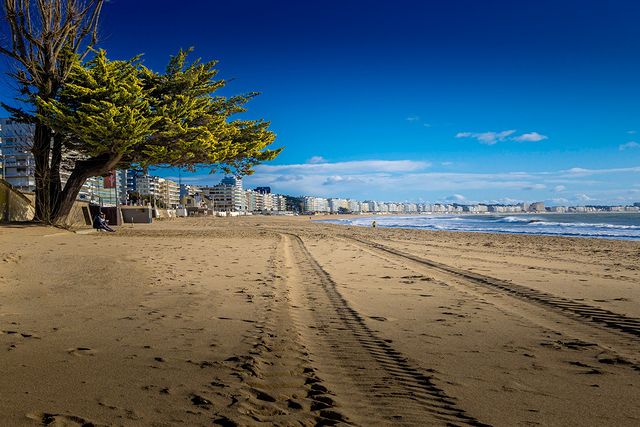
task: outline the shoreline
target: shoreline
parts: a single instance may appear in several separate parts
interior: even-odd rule
[[[640,229],[640,214],[635,212],[629,213],[553,213],[547,212],[550,221],[533,219],[519,222],[511,221],[499,224],[495,222],[488,223],[462,222],[466,219],[473,218],[495,220],[515,218],[519,215],[537,216],[537,213],[502,214],[488,213],[444,214],[422,214],[374,215],[333,215],[329,218],[314,219],[315,222],[321,223],[360,227],[370,227],[372,223],[363,223],[359,220],[375,220],[378,228],[440,231],[457,233],[464,232],[475,233],[521,235],[534,236],[550,236],[576,238],[588,238],[633,241],[640,241],[640,234],[634,235],[632,231]],[[577,217],[594,215],[615,217],[622,218],[633,218],[634,224],[611,224],[603,222],[558,222],[557,217],[569,216]],[[417,223],[409,224],[387,223],[393,220],[416,219],[429,219],[459,221],[459,224]],[[623,230],[617,234],[612,232],[607,230]],[[532,229],[523,229],[527,225],[532,225]],[[540,227],[549,227],[546,231]]]

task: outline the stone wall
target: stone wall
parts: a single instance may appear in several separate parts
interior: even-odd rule
[[[6,181],[0,179],[0,221],[5,222],[12,222],[29,221],[33,219],[35,213],[35,209],[30,199],[18,191],[13,189]]]

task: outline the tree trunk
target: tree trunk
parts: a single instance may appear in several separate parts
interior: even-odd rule
[[[51,173],[50,163],[51,141],[52,132],[50,128],[40,123],[36,123],[32,148],[32,152],[35,162],[35,215],[34,220],[47,223],[51,223],[51,212],[52,212],[50,187]]]
[[[62,223],[70,212],[79,193],[87,178],[94,176],[101,176],[114,169],[121,159],[121,155],[111,153],[107,153],[89,159],[76,161],[75,166],[60,195],[56,201],[51,218],[51,223]]]
[[[50,173],[50,186],[49,184],[50,192],[50,206],[55,206],[62,190],[60,170],[62,162],[62,156],[63,138],[60,133],[53,133],[53,143],[51,152]]]
[[[71,210],[79,192],[86,181],[91,175],[86,172],[76,168],[71,174],[66,183],[63,191],[59,195],[56,201],[55,209],[52,216],[52,223],[62,223]]]

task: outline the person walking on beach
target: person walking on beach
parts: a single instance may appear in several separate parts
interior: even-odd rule
[[[93,227],[98,231],[116,232],[115,231],[115,230],[110,227],[109,228],[108,222],[105,218],[105,214],[103,212],[99,212],[94,218],[93,223]]]

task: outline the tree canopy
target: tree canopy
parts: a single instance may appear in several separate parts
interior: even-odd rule
[[[226,171],[238,174],[250,174],[254,165],[276,157],[281,149],[271,150],[266,148],[275,140],[275,134],[268,129],[269,123],[261,120],[230,120],[233,115],[245,111],[245,105],[256,93],[226,98],[214,93],[225,85],[225,80],[216,80],[216,61],[187,63],[188,51],[181,51],[171,58],[164,73],[157,73],[145,67],[138,56],[129,60],[108,60],[105,50],[99,50],[91,60],[83,64],[76,58],[66,82],[56,99],[38,98],[39,119],[64,137],[65,147],[87,158],[110,158],[118,169],[134,166],[146,167],[154,165],[176,166],[191,169],[200,166],[220,167]]]

